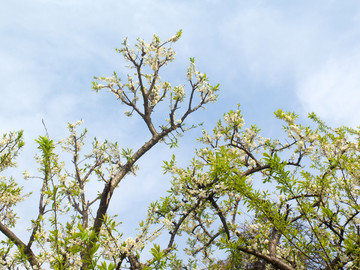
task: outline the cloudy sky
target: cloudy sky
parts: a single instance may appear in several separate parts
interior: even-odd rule
[[[119,47],[125,36],[133,44],[138,36],[150,41],[155,32],[164,40],[182,29],[184,35],[174,48],[177,53],[177,59],[161,76],[177,84],[184,82],[189,57],[195,57],[198,69],[206,73],[213,84],[220,83],[221,91],[218,102],[192,117],[192,122],[202,122],[209,130],[223,114],[240,103],[247,123],[259,125],[268,134],[276,134],[281,124],[274,120],[273,112],[279,108],[297,112],[304,120],[309,112],[315,112],[323,119],[333,125],[360,126],[360,1],[306,0],[298,1],[276,0],[240,0],[236,1],[222,0],[105,0],[101,1],[69,0],[15,0],[2,3],[0,22],[0,129],[2,133],[12,130],[24,129],[27,144],[19,161],[19,170],[28,170],[36,148],[33,142],[38,135],[44,134],[43,118],[51,135],[56,141],[66,135],[66,123],[83,119],[91,137],[108,138],[128,147],[141,145],[150,136],[136,118],[127,119],[123,115],[124,108],[109,94],[91,92],[92,76],[109,76],[115,69],[121,76],[126,77],[125,64],[113,48]],[[172,153],[166,146],[158,146],[142,159],[140,177],[124,181],[112,207],[113,213],[117,213],[131,224],[137,223],[149,202],[164,194],[170,176],[161,174],[161,160],[168,159]],[[192,155],[195,139],[201,134],[200,130],[189,132],[180,142],[180,148],[175,151],[181,162],[185,163]],[[134,211],[134,204],[141,209]]]

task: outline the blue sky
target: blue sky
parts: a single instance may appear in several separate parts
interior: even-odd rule
[[[274,120],[273,112],[279,108],[296,112],[305,118],[308,112],[313,111],[330,124],[358,126],[360,117],[360,1],[309,0],[297,1],[276,0],[272,1],[259,0],[247,1],[209,0],[180,1],[170,0],[112,0],[96,1],[74,0],[16,0],[3,2],[0,20],[0,79],[1,83],[0,120],[2,133],[12,130],[24,129],[27,144],[19,161],[19,169],[24,170],[33,164],[30,160],[36,149],[33,140],[44,132],[41,120],[45,120],[50,134],[56,141],[66,135],[66,123],[84,119],[90,138],[95,136],[119,141],[120,145],[127,147],[140,145],[150,136],[136,118],[129,119],[123,116],[124,107],[107,93],[96,94],[91,89],[92,76],[108,76],[115,70],[125,77],[126,73],[125,64],[113,48],[119,47],[124,37],[128,37],[132,44],[138,36],[149,40],[155,32],[165,40],[182,28],[183,36],[174,48],[177,53],[177,59],[161,76],[177,84],[185,82],[189,57],[195,57],[198,69],[206,73],[213,84],[220,83],[221,90],[218,102],[208,106],[207,110],[198,113],[189,120],[204,123],[209,130],[223,114],[240,103],[247,123],[257,124],[269,135],[277,134],[281,124]],[[124,229],[139,220],[149,202],[164,194],[171,176],[161,174],[161,161],[170,157],[172,153],[165,145],[157,147],[142,159],[139,177],[123,181],[111,209],[130,223],[124,223]],[[201,129],[187,133],[175,152],[183,164],[192,157],[196,139],[201,133]],[[136,211],[128,205],[136,205],[140,208]],[[33,187],[26,183],[28,191]]]

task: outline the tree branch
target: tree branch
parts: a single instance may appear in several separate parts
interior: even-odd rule
[[[247,248],[239,247],[238,246],[238,250],[254,256],[258,258],[262,259],[268,263],[269,263],[275,267],[280,270],[296,270],[295,268],[276,257],[269,255],[265,255],[255,250]]]
[[[16,245],[20,251],[23,251],[26,256],[28,261],[32,267],[37,268],[40,266],[35,254],[33,252],[29,246],[28,246],[17,237],[11,230],[1,223],[0,224],[0,231]]]

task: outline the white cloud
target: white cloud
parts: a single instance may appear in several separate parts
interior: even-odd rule
[[[294,16],[294,11],[285,9],[278,6],[262,5],[250,5],[237,11],[233,17],[226,18],[221,26],[224,30],[223,34],[223,39],[227,41],[227,46],[230,47],[236,58],[242,71],[248,72],[252,76],[270,83],[279,83],[287,76],[294,76],[296,72],[305,68],[309,61],[315,62],[319,60],[318,51],[323,49],[323,43],[321,35],[322,30],[318,18],[306,13]]]
[[[342,56],[338,56],[327,61],[321,68],[310,73],[303,77],[299,82],[297,88],[299,98],[307,111],[315,111],[319,116],[325,120],[338,124],[344,124],[354,126],[360,126],[360,110],[359,106],[360,96],[360,50],[352,54]]]
[[[226,19],[221,26],[225,30],[222,34],[224,39],[228,42],[227,46],[234,54],[234,59],[238,64],[237,73],[247,73],[252,79],[284,89],[283,93],[295,90],[304,111],[316,111],[320,116],[335,124],[359,125],[360,110],[356,103],[360,90],[359,62],[360,48],[360,41],[358,34],[360,9],[357,3],[346,5],[333,2],[324,3],[323,9],[317,4],[311,9],[309,3],[305,2],[296,6],[276,6],[276,4],[267,4],[263,1],[258,1],[254,5],[249,5],[237,11],[235,15]],[[292,89],[288,88],[289,81]],[[277,94],[282,94],[280,90]]]

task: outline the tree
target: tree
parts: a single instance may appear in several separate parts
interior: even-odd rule
[[[172,186],[169,195],[152,204],[149,214],[155,221],[152,225],[162,222],[171,235],[171,239],[164,253],[173,248],[173,238],[181,233],[188,235],[187,253],[194,258],[198,257],[197,262],[191,261],[192,265],[205,265],[209,269],[280,269],[284,270],[307,269],[360,269],[360,225],[359,213],[360,193],[359,170],[360,130],[344,127],[334,129],[327,126],[313,114],[308,115],[318,127],[313,128],[295,123],[297,115],[279,110],[275,113],[277,117],[285,122],[284,128],[288,139],[282,142],[260,136],[260,129],[255,126],[244,128],[244,120],[239,109],[224,115],[224,121],[219,121],[212,134],[205,132],[200,140],[205,146],[196,151],[196,156],[188,168],[178,168],[174,159],[165,163],[165,170],[173,174]],[[219,250],[225,251],[228,255],[219,260]]]
[[[164,142],[176,147],[178,136],[191,127],[184,126],[188,116],[209,102],[215,102],[218,86],[211,86],[205,74],[196,71],[194,59],[191,59],[187,74],[189,90],[185,92],[185,85],[172,87],[169,82],[160,80],[160,70],[175,59],[175,53],[170,46],[181,37],[181,30],[175,35],[163,43],[156,34],[150,44],[139,38],[134,50],[129,45],[126,38],[122,44],[122,48],[117,50],[129,64],[130,70],[134,71],[133,75],[128,75],[125,84],[115,72],[112,77],[96,77],[92,87],[97,92],[106,88],[130,110],[124,112],[127,116],[138,115],[144,122],[150,133],[150,138],[137,150],[121,149],[118,144],[107,141],[101,142],[95,138],[92,144],[92,150],[89,154],[83,151],[87,130],[79,130],[81,121],[68,125],[69,137],[56,143],[47,135],[38,137],[37,141],[39,153],[36,157],[41,175],[33,177],[26,172],[24,176],[32,181],[41,180],[42,184],[39,197],[38,214],[33,218],[28,241],[21,239],[12,231],[16,224],[16,216],[13,211],[16,204],[24,199],[21,186],[13,179],[2,176],[0,185],[1,193],[1,208],[0,231],[7,237],[1,241],[0,256],[0,265],[5,269],[15,269],[19,266],[28,269],[52,268],[57,269],[119,269],[128,265],[132,270],[141,268],[139,257],[131,251],[134,247],[143,247],[149,239],[142,238],[122,240],[122,234],[117,229],[118,221],[107,214],[111,199],[119,184],[129,173],[135,174],[137,169],[136,162],[156,144]],[[22,132],[4,134],[0,144],[1,162],[0,171],[15,165],[15,159],[23,145]],[[163,119],[159,126],[154,124],[154,110],[160,103],[169,103],[168,119]],[[89,198],[86,188],[90,181],[99,181],[103,186],[96,197]],[[70,152],[71,158],[68,162],[60,160],[58,152],[60,147],[62,151]]]
[[[118,229],[118,219],[107,214],[115,190],[127,174],[136,172],[136,162],[156,144],[162,141],[176,147],[178,137],[187,129],[184,122],[188,116],[209,102],[215,101],[218,87],[209,84],[205,74],[198,72],[192,58],[187,74],[190,89],[186,97],[184,86],[172,87],[169,82],[161,82],[158,71],[175,57],[170,45],[179,39],[181,32],[163,43],[155,35],[150,45],[139,39],[134,51],[125,40],[120,52],[135,72],[135,77],[129,76],[124,84],[116,74],[109,78],[99,77],[93,86],[96,91],[107,89],[131,110],[124,112],[129,116],[135,114],[142,119],[151,136],[138,150],[120,149],[117,143],[93,141],[91,153],[82,154],[87,130],[78,131],[81,122],[68,125],[70,136],[57,144],[47,136],[40,136],[37,140],[40,155],[36,157],[41,174],[38,178],[25,173],[25,177],[42,180],[38,215],[33,219],[28,242],[21,239],[11,231],[16,224],[15,205],[24,199],[21,187],[13,178],[1,177],[1,209],[0,230],[7,238],[0,243],[0,264],[5,269],[13,269],[18,266],[35,269],[50,267],[56,269],[278,269],[286,270],[303,269],[337,270],[342,269],[360,269],[360,221],[359,217],[360,183],[360,130],[346,127],[330,128],[313,114],[308,115],[314,124],[308,127],[297,123],[297,115],[279,110],[274,115],[284,122],[285,139],[262,138],[260,129],[254,125],[246,127],[240,108],[226,113],[210,134],[205,130],[199,140],[204,146],[195,151],[196,155],[187,168],[177,167],[175,156],[164,164],[164,170],[173,177],[168,195],[150,204],[147,216],[140,222],[138,236],[124,240]],[[23,145],[22,132],[4,134],[0,144],[0,172],[15,165],[15,159]],[[158,125],[154,124],[154,107],[167,101],[170,105],[169,118]],[[89,182],[96,180],[104,186],[95,198],[89,199],[86,188]],[[58,158],[59,147],[71,155],[70,166]],[[164,232],[168,242],[150,243]],[[185,236],[188,240],[186,246],[179,245]],[[144,259],[143,252],[150,249],[150,256]]]

